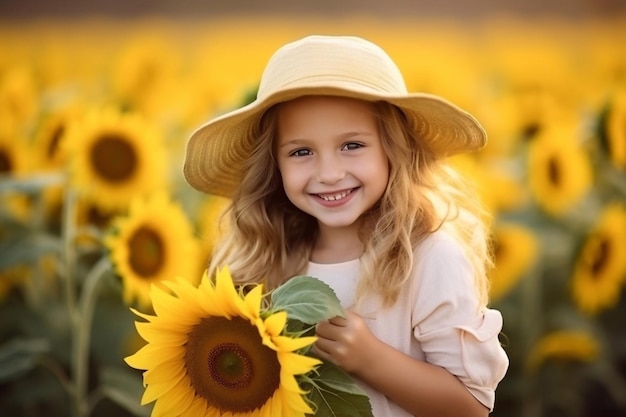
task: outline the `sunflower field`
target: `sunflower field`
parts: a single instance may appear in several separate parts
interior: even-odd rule
[[[267,59],[282,43],[313,33],[356,34],[376,42],[391,54],[404,74],[409,90],[440,94],[474,114],[489,133],[489,144],[477,153],[454,157],[450,162],[474,181],[494,216],[492,224],[495,267],[491,274],[491,306],[501,311],[504,318],[502,341],[510,359],[510,369],[498,388],[493,416],[522,417],[626,416],[626,16],[597,20],[571,21],[551,19],[528,21],[500,18],[463,23],[441,20],[380,20],[364,17],[327,19],[235,18],[182,22],[158,18],[128,21],[99,19],[4,22],[0,25],[0,416],[148,416],[154,405],[144,397],[142,373],[123,362],[146,344],[135,329],[136,314],[151,314],[151,286],[162,289],[162,282],[179,278],[178,291],[197,286],[219,231],[216,221],[227,202],[221,197],[200,195],[181,178],[185,139],[202,121],[254,99],[256,86]],[[181,323],[190,307],[179,310]]]

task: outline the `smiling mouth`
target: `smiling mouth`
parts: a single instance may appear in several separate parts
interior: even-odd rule
[[[344,191],[332,194],[316,194],[317,196],[318,197],[326,201],[337,201],[341,200],[345,198],[352,193],[355,189],[350,189]]]

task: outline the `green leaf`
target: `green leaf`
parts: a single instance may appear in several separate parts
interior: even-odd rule
[[[318,375],[311,378],[311,387],[305,386],[305,389],[309,391],[309,400],[313,402],[316,407],[315,417],[373,417],[370,401],[368,397],[352,378],[338,367],[329,363],[325,362],[317,368]]]
[[[271,295],[272,309],[276,311],[286,311],[290,319],[294,319],[309,324],[314,324],[322,320],[326,320],[338,316],[345,316],[344,311],[335,293],[327,284],[316,278],[309,276],[299,276],[291,279],[276,289]]]
[[[0,382],[4,382],[15,379],[23,375],[37,366],[39,356],[44,353],[50,351],[50,345],[47,340],[39,338],[35,339],[15,339],[8,342],[0,347]]]
[[[134,415],[140,417],[146,417],[150,415],[152,408],[151,406],[141,406],[141,400],[144,390],[140,376],[134,372],[119,368],[112,367],[102,368],[100,375],[101,390],[104,396],[110,399]]]

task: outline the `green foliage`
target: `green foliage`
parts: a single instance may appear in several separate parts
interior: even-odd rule
[[[312,324],[338,316],[345,317],[345,313],[338,300],[333,290],[326,284],[316,278],[308,276],[299,276],[291,279],[271,293],[271,299],[272,311],[286,311],[289,318],[295,320],[308,324]]]

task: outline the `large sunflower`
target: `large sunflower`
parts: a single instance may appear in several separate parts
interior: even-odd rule
[[[262,285],[257,285],[242,297],[235,289],[228,268],[218,271],[215,284],[206,276],[197,288],[183,280],[165,283],[170,291],[152,287],[152,297],[155,315],[136,314],[148,321],[136,323],[137,331],[149,343],[125,361],[131,366],[144,371],[143,377],[146,387],[142,404],[156,401],[152,416],[263,417],[297,417],[313,413],[295,376],[312,371],[321,361],[297,352],[315,342],[315,337],[292,337],[284,333],[287,317],[286,312],[268,313],[262,310]]]
[[[200,253],[199,243],[193,234],[193,228],[182,208],[170,199],[165,193],[161,192],[147,198],[135,198],[131,204],[128,216],[115,218],[112,227],[113,232],[104,239],[111,252],[111,257],[123,282],[123,299],[127,304],[137,300],[141,306],[146,307],[150,305],[149,291],[152,284],[159,284],[163,280],[178,276],[188,277],[195,283],[199,282],[200,273],[198,265]]]
[[[503,224],[496,227],[494,231],[494,248],[495,266],[490,275],[490,300],[495,301],[503,297],[516,286],[520,279],[529,269],[533,264],[536,258],[537,252],[537,240],[532,231],[520,225],[510,224]]]
[[[581,311],[592,314],[615,305],[619,299],[623,283],[626,278],[626,208],[618,203],[612,203],[605,208],[597,224],[590,232],[582,245],[575,262],[572,283],[573,298]]]
[[[529,144],[528,165],[529,186],[530,190],[540,207],[548,213],[554,216],[558,216],[563,214],[581,199],[590,188],[592,183],[592,165],[589,157],[577,143],[576,130],[568,124],[559,124],[544,130]]]
[[[167,165],[166,160],[166,148],[153,126],[140,116],[111,110],[104,110],[89,114],[79,123],[72,125],[65,139],[70,165],[72,183],[76,189],[86,196],[91,198],[104,208],[111,209],[125,208],[135,195],[144,195],[163,187],[166,182]]]

